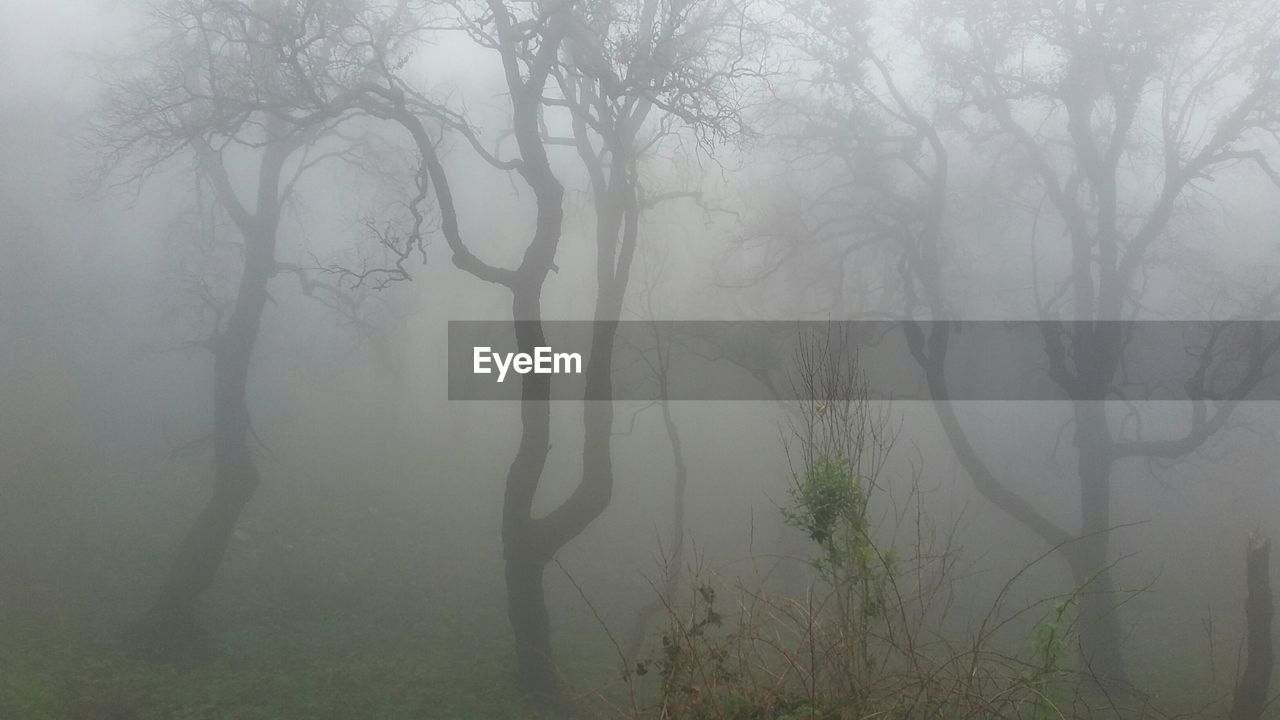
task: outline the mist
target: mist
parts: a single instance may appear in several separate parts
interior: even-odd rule
[[[10,0],[0,6],[0,720],[596,718],[686,720],[1277,718],[1270,539],[1280,534],[1280,397],[1274,379],[1280,366],[1280,9],[1273,1],[1027,2],[798,0]],[[482,374],[470,362],[481,347],[506,353],[575,352],[581,363]]]

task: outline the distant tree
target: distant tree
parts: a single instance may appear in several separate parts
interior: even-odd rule
[[[947,400],[934,406],[958,459],[984,497],[1052,546],[1058,547],[1077,585],[1086,585],[1078,619],[1082,663],[1098,678],[1123,685],[1127,678],[1121,652],[1122,633],[1110,571],[1111,489],[1113,468],[1127,458],[1179,458],[1194,451],[1225,426],[1235,406],[1259,382],[1261,365],[1277,352],[1273,343],[1259,344],[1239,385],[1209,388],[1203,373],[1187,380],[1192,399],[1185,435],[1169,439],[1141,437],[1142,422],[1120,421],[1099,398],[1133,400],[1121,363],[1129,339],[1115,321],[1146,316],[1147,276],[1178,229],[1173,220],[1190,208],[1206,183],[1233,168],[1253,169],[1277,185],[1275,133],[1280,126],[1280,10],[1268,2],[1049,3],[1037,1],[995,5],[958,0],[939,3],[906,20],[887,9],[871,24],[862,5],[818,0],[795,3],[795,49],[815,71],[793,96],[786,137],[807,152],[831,183],[810,201],[806,229],[773,235],[780,264],[820,251],[881,264],[887,256],[896,270],[898,318],[951,320],[963,311],[961,262],[975,258],[953,240],[962,230],[955,156],[971,151],[994,169],[985,179],[1004,180],[1013,205],[1029,209],[1026,215],[1010,214],[997,238],[1027,230],[1032,248],[1031,302],[1045,325],[1044,359],[1072,407],[1080,507],[1080,528],[1063,528],[998,472],[975,446],[960,412]],[[936,399],[949,397],[944,371],[950,325],[912,325],[908,340]],[[1036,242],[1056,229],[1065,238],[1065,273],[1037,256]],[[932,75],[914,76],[890,60],[907,56],[923,62]],[[1255,312],[1269,312],[1265,292]]]
[[[213,448],[215,479],[212,496],[191,527],[141,628],[140,639],[160,648],[189,648],[201,638],[195,615],[198,598],[212,584],[237,520],[261,480],[251,443],[252,429],[246,396],[254,349],[259,337],[271,279],[283,269],[277,261],[277,245],[283,213],[303,175],[334,153],[318,146],[352,111],[345,98],[300,97],[309,60],[338,63],[337,46],[330,38],[331,27],[319,4],[268,1],[173,0],[155,5],[143,48],[133,57],[114,64],[106,80],[106,96],[95,126],[94,145],[103,156],[102,179],[138,187],[185,158],[204,186],[211,187],[216,211],[228,220],[241,240],[239,278],[229,305],[205,296],[214,316],[212,332],[198,344],[213,354]],[[252,183],[247,194],[236,166],[252,167]]]
[[[642,255],[640,297],[644,306],[637,313],[642,321],[647,322],[651,330],[652,348],[638,349],[640,358],[656,381],[658,398],[640,407],[631,415],[628,432],[634,429],[637,418],[648,409],[658,406],[671,454],[673,476],[671,529],[669,539],[661,545],[662,577],[660,583],[654,583],[658,593],[637,612],[622,647],[627,674],[631,673],[636,667],[652,622],[678,592],[685,565],[685,543],[687,531],[687,508],[688,470],[680,428],[671,410],[670,385],[674,339],[668,326],[663,326],[659,319],[663,309],[659,293],[664,286],[663,278],[669,262],[671,247],[667,245],[656,248],[650,245],[650,250]]]
[[[407,130],[418,152],[420,169],[404,219],[370,226],[387,256],[370,262],[328,264],[324,269],[348,288],[379,287],[411,277],[406,265],[417,255],[425,260],[426,236],[435,229],[423,206],[432,195],[438,210],[438,228],[458,268],[509,291],[518,348],[525,353],[547,344],[540,324],[543,285],[553,270],[563,227],[565,190],[548,157],[542,129],[542,100],[571,21],[568,4],[509,6],[497,0],[482,3],[396,2],[326,0],[310,3],[280,2],[254,5],[209,1],[210,6],[238,16],[230,35],[267,28],[266,37],[245,39],[242,45],[253,60],[231,76],[250,79],[243,95],[215,104],[217,120],[233,119],[232,131],[214,126],[221,138],[259,129],[263,115],[269,127],[284,126],[288,138],[309,137],[352,108]],[[522,382],[521,440],[507,477],[503,530],[510,617],[515,631],[520,685],[542,699],[561,701],[558,678],[550,658],[550,634],[541,576],[551,556],[529,512],[550,448],[549,377],[529,374]],[[488,150],[466,116],[433,99],[402,77],[426,27],[461,30],[497,53],[509,94],[511,131],[519,155],[508,159]],[[515,268],[500,267],[477,255],[464,237],[452,190],[438,147],[443,130],[463,138],[479,157],[497,169],[516,172],[533,194],[535,220],[521,263]],[[139,92],[143,99],[132,104],[145,119],[152,109],[184,104]],[[219,518],[236,514],[248,494],[242,490],[229,501],[215,501]],[[210,145],[187,130],[187,121],[170,121],[163,126],[180,125],[178,147]],[[259,92],[258,82],[283,89],[281,97]],[[126,134],[120,156],[136,142]],[[203,522],[192,535],[203,546]],[[312,282],[303,284],[309,292],[324,288]],[[253,484],[227,481],[231,490]],[[247,146],[272,148],[281,140]],[[130,128],[132,116],[113,125]],[[177,151],[165,149],[153,155],[163,158]],[[240,455],[247,457],[247,442],[242,439]],[[179,80],[177,92],[190,94]],[[271,260],[270,273],[281,268]],[[225,520],[217,528],[230,532]]]

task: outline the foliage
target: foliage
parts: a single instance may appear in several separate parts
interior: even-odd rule
[[[938,541],[923,510],[916,476],[907,480],[909,502],[915,503],[915,526],[900,534],[906,514],[887,514],[900,525],[876,528],[877,503],[894,507],[890,482],[879,476],[893,439],[885,414],[872,412],[854,363],[831,356],[832,345],[810,344],[804,350],[809,375],[800,382],[817,401],[802,405],[797,434],[802,462],[794,471],[789,505],[781,511],[788,525],[804,534],[815,557],[804,562],[812,573],[806,587],[778,593],[761,583],[737,582],[737,607],[726,611],[718,585],[700,573],[688,586],[697,588],[686,607],[670,599],[668,628],[662,637],[660,658],[637,667],[640,677],[652,666],[660,669],[656,704],[650,709],[637,703],[629,717],[668,720],[844,720],[848,718],[1028,720],[1093,717],[1092,708],[1067,660],[1079,590],[1065,599],[1033,601],[1021,609],[1005,608],[1008,590],[1038,559],[1015,573],[971,635],[943,622],[956,589],[950,577],[956,559],[950,537]],[[1126,709],[1107,698],[1108,711],[1118,718],[1159,718],[1148,702]],[[906,536],[915,539],[903,560],[893,542],[877,539]],[[1048,604],[1048,612],[1031,627],[1014,621]]]
[[[864,534],[866,494],[860,479],[851,473],[848,458],[821,458],[809,467],[802,481],[791,488],[791,495],[795,507],[783,511],[789,524],[806,532],[810,539],[825,549],[835,549],[837,531],[843,529],[856,534]]]
[[[793,507],[782,510],[788,524],[802,531],[823,550],[823,556],[810,562],[843,596],[854,595],[864,621],[883,614],[885,607],[885,593],[896,562],[893,552],[879,553],[870,536],[867,516],[868,482],[854,473],[848,458],[817,458],[808,467],[802,479],[790,489]]]
[[[1050,720],[1058,716],[1058,710],[1064,699],[1059,683],[1055,682],[1067,653],[1067,639],[1071,625],[1070,621],[1078,603],[1079,593],[1072,593],[1069,597],[1054,602],[1050,610],[1037,625],[1033,634],[1033,667],[1024,674],[1024,679],[1029,687],[1034,690],[1032,720]]]

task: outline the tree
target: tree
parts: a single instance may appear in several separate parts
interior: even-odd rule
[[[332,59],[332,46],[325,45],[329,27],[314,6],[272,2],[228,3],[215,0],[176,0],[157,6],[152,16],[155,41],[107,78],[107,95],[94,138],[104,157],[103,179],[122,174],[124,184],[141,185],[178,156],[190,157],[194,172],[213,189],[217,209],[228,219],[243,242],[239,279],[228,307],[209,298],[214,317],[212,332],[198,343],[213,355],[213,451],[215,476],[212,496],[191,527],[140,630],[141,639],[159,648],[190,648],[200,637],[195,615],[198,598],[212,585],[237,520],[261,480],[251,443],[252,429],[246,395],[252,362],[268,298],[268,282],[281,270],[276,258],[282,215],[302,175],[332,153],[309,152],[350,113],[340,97],[321,104],[313,112],[297,113],[302,59],[289,49],[303,47]],[[256,187],[248,200],[236,188],[242,184],[232,168],[240,161],[252,165]]]
[[[639,161],[682,123],[704,137],[725,133],[731,119],[726,88],[742,74],[743,49],[721,57],[725,32],[740,25],[738,12],[728,2],[668,3],[652,1],[636,6],[549,4],[524,9],[495,0],[479,4],[451,3],[441,23],[458,28],[499,57],[509,98],[509,117],[517,155],[509,158],[488,147],[467,116],[436,101],[401,78],[396,60],[374,48],[373,72],[359,84],[365,111],[398,124],[410,134],[421,157],[420,200],[431,191],[440,213],[440,230],[458,268],[509,291],[518,350],[528,352],[545,343],[541,298],[548,275],[558,269],[555,259],[563,230],[565,187],[548,154],[549,147],[573,146],[588,173],[596,221],[597,299],[591,354],[586,369],[588,397],[608,398],[614,334],[623,306],[643,211],[665,200],[697,195],[683,191],[646,196],[640,182]],[[610,456],[613,414],[611,402],[585,402],[583,478],[567,500],[543,517],[533,516],[533,504],[550,448],[550,378],[530,374],[522,378],[520,443],[507,475],[502,524],[508,612],[514,633],[519,683],[531,696],[558,704],[563,700],[554,663],[543,576],[556,553],[589,526],[609,505],[614,480]],[[533,231],[517,268],[504,268],[480,258],[463,234],[449,180],[432,129],[461,136],[479,157],[497,170],[517,173],[532,193],[536,210]],[[571,138],[550,136],[547,108],[569,109]],[[422,244],[422,216],[405,232],[402,259]],[[553,83],[562,92],[559,98],[547,97]],[[429,4],[416,11],[427,14],[437,9]]]
[[[518,350],[525,353],[547,344],[541,325],[541,296],[549,273],[556,268],[556,253],[562,233],[564,187],[551,166],[540,125],[541,100],[567,27],[568,15],[563,6],[535,8],[524,18],[498,0],[491,0],[476,18],[459,6],[462,27],[499,54],[507,87],[518,159],[501,159],[487,151],[463,118],[426,97],[398,77],[392,65],[382,62],[377,83],[365,83],[365,108],[376,117],[392,120],[408,131],[421,157],[420,189],[424,197],[430,186],[440,211],[440,229],[458,267],[478,279],[504,287],[511,295],[511,313]],[[517,677],[522,689],[543,700],[559,703],[558,679],[550,658],[550,623],[541,580],[550,555],[535,536],[538,525],[530,512],[550,447],[550,378],[546,375],[525,375],[521,384],[521,439],[507,476],[502,528],[507,587],[507,610],[516,638]],[[473,253],[462,233],[451,187],[428,124],[441,124],[465,136],[477,153],[497,169],[516,170],[534,196],[536,218],[521,264],[512,269],[492,264]],[[421,247],[421,217],[409,235]]]
[[[743,11],[733,3],[720,0],[675,1],[644,0],[631,4],[585,2],[576,7],[562,62],[553,72],[561,95],[542,100],[548,108],[568,109],[571,136],[548,141],[572,147],[587,174],[595,226],[596,294],[591,350],[586,367],[582,479],[567,500],[541,520],[549,558],[604,512],[610,501],[614,479],[611,454],[614,423],[612,396],[613,351],[645,215],[664,203],[684,199],[702,203],[700,190],[683,188],[654,193],[648,189],[641,167],[659,160],[660,153],[683,134],[708,145],[739,135],[743,130],[740,81],[759,74],[757,45]],[[678,498],[682,497],[685,474],[678,435],[666,402],[662,402],[663,418],[676,458]],[[667,361],[660,359],[656,372],[665,394]],[[683,532],[682,501],[677,499],[677,529]]]
[[[832,242],[868,257],[886,253],[897,258],[901,318],[951,320],[964,308],[955,293],[963,256],[959,247],[955,155],[972,150],[993,169],[989,177],[1008,177],[1008,196],[1027,214],[1010,216],[995,234],[1027,233],[1032,249],[1031,301],[1044,327],[1044,355],[1054,380],[1071,401],[1080,515],[1079,529],[1064,528],[999,475],[975,447],[960,413],[949,400],[944,369],[950,325],[908,325],[911,351],[926,373],[938,418],[958,458],[982,495],[1061,553],[1083,593],[1079,624],[1082,665],[1098,678],[1121,685],[1127,680],[1121,653],[1122,635],[1110,572],[1111,485],[1114,466],[1128,458],[1178,458],[1192,452],[1225,426],[1238,401],[1254,387],[1275,343],[1260,344],[1238,385],[1210,388],[1203,373],[1187,379],[1191,408],[1185,435],[1165,440],[1139,436],[1142,423],[1120,422],[1102,399],[1133,399],[1121,366],[1129,337],[1117,321],[1143,317],[1150,298],[1145,278],[1177,234],[1176,219],[1217,175],[1247,165],[1277,184],[1273,136],[1280,120],[1280,15],[1270,3],[1021,3],[993,5],[961,1],[941,3],[936,12],[912,19],[907,31],[888,31],[898,48],[913,46],[932,71],[932,86],[918,92],[909,75],[889,62],[886,42],[872,34],[860,8],[821,0],[800,5],[797,49],[819,71],[796,104],[807,127],[792,137],[825,156],[825,169],[835,177],[819,233],[787,240],[803,246],[792,255]],[[1038,259],[1037,238],[1056,226],[1066,241],[1063,275],[1051,280],[1055,265]]]
[[[671,453],[673,476],[672,521],[669,544],[661,549],[663,571],[661,585],[654,583],[658,593],[637,612],[623,646],[623,657],[628,675],[636,668],[652,621],[678,591],[685,561],[685,538],[687,530],[687,503],[688,473],[683,440],[671,409],[670,393],[673,335],[669,327],[664,328],[658,320],[659,304],[657,297],[669,259],[670,246],[663,246],[660,252],[650,252],[643,256],[642,293],[644,308],[641,317],[651,327],[652,353],[637,348],[641,359],[657,382],[657,399],[638,408],[631,416],[630,426],[633,430],[637,417],[655,404],[659,409]]]
[[[407,221],[374,225],[379,244],[390,254],[389,263],[375,262],[357,268],[336,266],[324,268],[356,288],[412,278],[405,265],[416,254],[424,259],[428,220],[422,206],[431,194],[437,207],[439,227],[458,269],[508,290],[518,348],[525,353],[546,343],[541,324],[542,289],[550,272],[557,269],[555,259],[562,232],[564,187],[551,166],[542,132],[542,99],[570,22],[568,5],[513,7],[496,0],[477,5],[428,2],[345,2],[335,0],[286,6],[298,13],[296,23],[284,22],[269,38],[245,44],[261,52],[262,70],[286,77],[288,92],[278,98],[253,93],[228,109],[244,107],[286,119],[290,127],[331,119],[352,108],[407,130],[418,153],[420,169]],[[509,614],[515,631],[519,684],[537,696],[558,700],[558,679],[549,658],[550,632],[542,586],[542,571],[549,559],[548,544],[535,537],[541,527],[529,513],[550,446],[549,378],[530,374],[522,382],[521,440],[507,477],[503,524]],[[480,44],[497,52],[509,95],[511,125],[518,156],[507,160],[486,149],[467,117],[428,97],[401,77],[427,24],[465,31]],[[516,172],[533,194],[537,215],[520,265],[507,269],[478,257],[464,236],[450,183],[438,149],[437,128],[463,137],[478,156],[499,170]],[[238,3],[229,6],[249,17],[251,28],[262,17],[256,9]]]

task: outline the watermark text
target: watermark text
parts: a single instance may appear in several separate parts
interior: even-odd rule
[[[492,374],[496,368],[498,384],[503,382],[509,371],[513,370],[518,374],[582,374],[582,354],[569,352],[554,352],[551,347],[540,346],[535,348],[533,353],[505,353],[493,351],[492,347],[484,346],[475,346],[473,357],[473,374]]]

